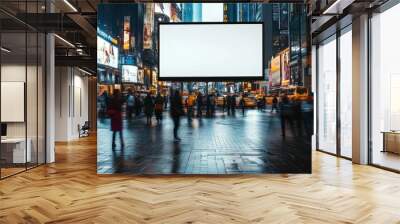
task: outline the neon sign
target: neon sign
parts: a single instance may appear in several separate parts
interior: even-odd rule
[[[98,36],[99,36],[105,39],[106,40],[107,40],[116,45],[118,44],[118,40],[112,37],[108,34],[98,28],[97,27],[97,32]]]

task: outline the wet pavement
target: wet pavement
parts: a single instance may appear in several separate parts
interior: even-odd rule
[[[122,149],[117,135],[117,146],[114,152],[111,146],[112,133],[109,119],[98,119],[98,135],[97,170],[99,174],[111,174],[115,173],[134,174],[241,174],[248,173],[252,174],[259,173],[311,173],[311,137],[303,136],[289,127],[284,139],[281,135],[280,117],[277,113],[264,112],[256,110],[247,110],[245,117],[238,109],[235,116],[230,116],[219,111],[214,118],[195,118],[191,121],[182,116],[179,134],[182,141],[177,143],[173,141],[173,121],[165,111],[161,124],[157,125],[155,118],[151,127],[146,125],[146,118],[142,116],[124,121],[124,134],[125,147]]]

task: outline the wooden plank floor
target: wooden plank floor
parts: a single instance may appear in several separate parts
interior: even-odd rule
[[[57,144],[57,163],[40,167],[10,178],[0,181],[0,223],[375,223],[400,223],[400,175],[368,166],[353,165],[348,161],[317,152],[313,153],[313,175],[268,175],[209,177],[200,176],[182,177],[97,176],[96,171],[96,141],[93,137],[68,144]]]

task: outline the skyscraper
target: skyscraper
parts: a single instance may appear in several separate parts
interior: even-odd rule
[[[201,22],[202,20],[202,4],[200,3],[181,3],[182,15],[182,21],[185,22]]]

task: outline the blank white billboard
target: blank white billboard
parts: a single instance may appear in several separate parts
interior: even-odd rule
[[[217,78],[222,79],[259,78],[263,78],[263,27],[262,23],[242,24],[204,23],[193,24],[184,23],[168,24],[160,24],[159,31],[159,78],[164,80],[173,79],[202,79]]]

